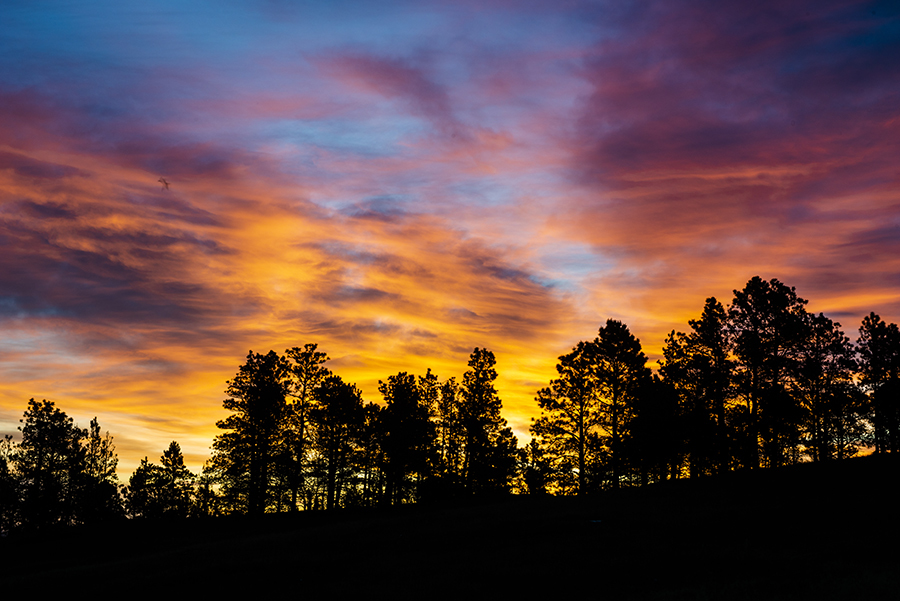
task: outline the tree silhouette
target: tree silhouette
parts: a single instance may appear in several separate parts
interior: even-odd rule
[[[655,375],[651,378],[641,378],[637,393],[630,408],[631,417],[624,435],[622,446],[623,460],[642,486],[652,481],[659,481],[678,477],[682,460],[681,456],[682,420],[679,415],[679,397],[674,388]]]
[[[804,445],[812,461],[820,461],[855,453],[851,449],[862,441],[854,435],[861,433],[852,416],[858,413],[855,409],[853,375],[856,368],[855,351],[849,340],[840,329],[840,325],[821,314],[807,316],[808,328],[807,337],[800,351],[798,371],[793,383],[796,395],[804,411],[802,428]]]
[[[160,468],[150,462],[147,457],[144,457],[129,479],[129,482],[124,491],[126,510],[129,515],[134,518],[161,518],[163,506]]]
[[[101,436],[98,420],[92,418],[89,431],[78,428],[71,418],[49,401],[37,402],[31,399],[21,421],[22,440],[17,446],[7,437],[0,446],[0,496],[5,495],[14,501],[10,509],[0,509],[0,519],[10,528],[20,525],[29,529],[60,525],[88,523],[121,516],[123,512],[116,476],[117,459],[110,435]]]
[[[174,518],[185,518],[191,513],[194,482],[194,475],[186,468],[180,446],[176,441],[172,441],[161,457],[159,465],[153,464],[145,457],[130,478],[125,494],[126,504],[129,513],[132,517],[155,518],[167,517]]]
[[[113,482],[117,480],[116,471],[118,464],[118,460],[112,440],[108,432],[103,437],[96,417],[91,420],[86,440],[85,470],[88,475],[99,482]]]
[[[438,430],[440,422],[440,406],[442,398],[442,391],[445,383],[440,382],[439,377],[428,368],[425,375],[417,376],[417,384],[420,396],[420,403],[425,420],[429,439],[427,452],[425,454],[426,464],[422,470],[416,473],[417,495],[421,496],[423,486],[427,486],[426,479],[430,482],[440,477],[442,467],[441,452],[438,441]]]
[[[609,454],[609,468],[612,488],[619,488],[623,473],[623,451],[622,444],[634,415],[634,408],[639,396],[641,387],[649,377],[651,371],[646,366],[646,357],[642,351],[639,340],[632,335],[625,324],[617,320],[609,319],[604,327],[600,328],[598,336],[594,341],[596,349],[596,365],[595,370],[604,426],[607,435]]]
[[[890,452],[895,453],[900,452],[900,331],[895,323],[888,324],[873,312],[863,319],[857,344],[860,361],[860,373],[862,382],[868,391],[872,400],[875,452],[880,453]]]
[[[215,468],[210,461],[207,461],[202,468],[199,476],[197,477],[191,505],[191,515],[201,517],[212,517],[221,515],[224,511],[222,499],[217,490],[217,484],[219,481]]]
[[[306,468],[313,439],[309,415],[313,400],[313,392],[331,372],[322,365],[330,359],[326,353],[317,350],[318,344],[307,344],[302,348],[294,347],[286,351],[286,355],[291,361],[291,370],[293,377],[290,392],[291,402],[289,406],[286,434],[286,444],[281,459],[281,467],[285,475],[290,493],[289,505],[292,511],[297,509],[299,499],[306,499]]]
[[[515,467],[517,443],[512,431],[500,414],[502,403],[494,386],[498,374],[494,368],[496,361],[492,352],[486,349],[475,348],[467,365],[472,368],[464,373],[461,394],[460,420],[463,427],[465,444],[463,452],[463,477],[465,488],[474,493],[505,491],[509,489],[511,477]]]
[[[807,301],[797,296],[794,289],[774,279],[767,282],[754,276],[741,291],[734,290],[735,298],[729,310],[730,333],[734,353],[739,361],[736,372],[737,387],[748,408],[748,441],[754,446],[743,453],[747,467],[760,467],[760,453],[766,465],[773,467],[798,459],[802,411],[797,400],[790,390],[790,384],[796,376],[802,351],[808,332],[805,306]]]
[[[225,501],[234,509],[246,511],[251,514],[262,514],[267,508],[273,476],[271,467],[284,442],[285,421],[287,416],[286,397],[290,389],[290,367],[286,360],[273,351],[263,355],[251,351],[235,378],[227,383],[226,398],[223,402],[224,408],[234,413],[216,424],[224,433],[218,435],[213,443],[212,464],[221,481]]]
[[[161,457],[160,473],[163,479],[163,487],[165,506],[163,513],[177,517],[185,517],[189,514],[194,482],[194,476],[184,464],[184,459],[180,446],[176,441],[172,441]]]
[[[420,480],[427,475],[431,457],[434,451],[435,430],[429,414],[429,395],[437,389],[429,376],[419,381],[427,386],[421,386],[413,375],[402,372],[378,383],[386,405],[380,416],[381,445],[384,455],[386,486],[385,497],[388,503],[400,503],[406,498],[407,478],[414,475]]]
[[[76,523],[77,487],[85,461],[85,452],[80,442],[86,433],[75,426],[74,421],[47,399],[39,403],[30,398],[19,429],[22,433],[22,439],[17,448],[15,458],[22,496],[20,516],[22,523],[27,527],[40,528],[51,525]]]
[[[721,304],[714,298],[707,298],[700,320],[689,320],[691,334],[673,332],[667,337],[660,363],[660,372],[665,382],[672,386],[679,396],[680,406],[680,427],[690,475],[694,477],[700,475],[725,472],[731,466],[728,445],[727,405],[731,392],[733,363],[729,358],[727,315]]]
[[[600,439],[604,422],[604,415],[601,408],[597,378],[597,344],[582,341],[569,353],[560,357],[556,369],[559,377],[551,381],[549,387],[539,390],[536,399],[542,413],[538,419],[533,421],[531,428],[532,435],[538,438],[544,461],[550,462],[556,475],[556,485],[564,491],[573,487],[576,494],[583,494],[589,490],[589,474],[592,468],[600,463]],[[574,473],[574,487],[567,484]]]
[[[314,391],[315,405],[310,411],[310,418],[315,425],[316,433],[316,446],[322,463],[326,497],[326,509],[332,509],[338,506],[347,470],[359,445],[359,440],[365,421],[365,411],[359,389],[354,385],[345,383],[338,375],[328,375]]]
[[[537,439],[532,438],[527,446],[518,450],[521,477],[520,492],[535,495],[542,495],[547,494],[553,468],[545,458],[545,454]]]
[[[14,447],[11,435],[5,435],[0,442],[0,533],[5,533],[10,531],[18,524],[19,490],[18,480],[14,471],[15,467]]]
[[[363,408],[363,422],[357,438],[357,446],[355,451],[357,474],[357,482],[353,493],[355,497],[349,504],[361,506],[372,506],[383,500],[383,491],[385,487],[385,481],[381,467],[384,463],[381,442],[382,438],[381,427],[383,407],[374,403],[366,403]]]
[[[91,420],[89,428],[83,440],[85,449],[83,470],[79,482],[78,506],[76,510],[83,521],[94,521],[119,516],[123,514],[116,471],[118,464],[118,460],[112,438],[108,432],[103,437],[96,417]]]
[[[461,400],[460,387],[454,378],[449,378],[445,383],[441,384],[435,410],[435,417],[437,432],[437,466],[435,471],[441,482],[440,486],[446,490],[456,489],[461,483],[464,468],[463,451],[465,444],[465,436],[461,413]]]

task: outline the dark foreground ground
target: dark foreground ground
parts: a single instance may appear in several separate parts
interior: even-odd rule
[[[5,593],[51,592],[77,596],[215,595],[358,597],[363,599],[484,597],[650,599],[900,599],[900,461],[868,457],[829,466],[809,465],[693,482],[679,481],[585,499],[517,497],[502,500],[394,508],[390,510],[274,515],[257,520],[235,519],[158,523],[131,521],[40,536],[10,536],[0,540],[0,589]]]

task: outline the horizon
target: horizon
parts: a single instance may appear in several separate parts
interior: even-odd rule
[[[262,353],[315,343],[332,358],[326,366],[379,403],[378,382],[401,371],[461,379],[473,347],[494,351],[504,415],[524,445],[537,391],[554,377],[557,358],[582,340],[592,340],[607,318],[621,320],[638,337],[654,369],[669,330],[685,331],[711,295],[727,306],[752,276],[780,280],[855,339],[862,318],[873,311],[889,322],[900,322],[900,108],[900,10],[886,2],[808,2],[764,4],[536,2],[385,3],[234,3],[226,6],[100,2],[84,7],[51,1],[10,5],[0,53],[0,321],[0,434],[15,434],[29,398],[51,400],[84,428],[94,415],[114,439],[125,481],[144,455],[155,462],[172,439],[180,444],[191,471],[198,472],[218,431],[225,388],[251,350]]]

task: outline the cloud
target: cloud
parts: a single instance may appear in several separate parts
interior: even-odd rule
[[[6,169],[10,170],[18,177],[31,180],[54,180],[79,175],[83,176],[88,175],[83,171],[69,166],[51,163],[34,159],[20,154],[0,151],[0,170]]]
[[[697,288],[727,291],[754,274],[807,283],[811,299],[821,292],[840,309],[844,302],[828,291],[833,278],[869,289],[882,289],[893,262],[867,261],[861,266],[853,249],[864,243],[871,258],[890,256],[892,241],[865,224],[895,218],[900,133],[896,102],[900,95],[900,51],[896,13],[878,13],[876,6],[842,2],[747,5],[738,3],[677,2],[662,4],[640,3],[607,16],[607,33],[585,58],[581,75],[593,88],[581,105],[577,131],[567,142],[574,188],[558,225],[614,261],[620,273],[597,274],[596,287],[632,290],[652,314],[663,315]]]
[[[64,205],[51,202],[43,203],[37,203],[30,201],[21,201],[18,205],[18,210],[28,213],[37,218],[52,219],[63,219],[72,220],[76,218],[76,214]]]
[[[663,169],[690,169],[701,164],[711,169],[741,165],[767,166],[804,163],[833,156],[838,146],[871,147],[873,132],[881,143],[890,141],[877,130],[895,115],[891,100],[900,92],[897,63],[884,57],[900,55],[900,44],[889,36],[891,27],[844,3],[773,5],[767,10],[734,3],[679,2],[645,6],[640,23],[597,46],[595,56],[586,62],[584,74],[596,87],[584,107],[581,173],[586,180],[619,180],[633,172]]]
[[[131,40],[111,42],[91,31],[91,19],[71,23],[92,46],[59,57],[57,38],[21,37],[29,65],[0,63],[0,315],[5,337],[0,349],[0,414],[6,415],[30,396],[51,398],[84,422],[98,412],[130,459],[156,455],[174,438],[191,446],[198,466],[222,416],[222,389],[248,353],[318,342],[344,376],[377,401],[377,381],[398,370],[460,378],[472,347],[488,347],[496,353],[506,417],[525,434],[537,385],[553,376],[555,359],[612,317],[626,321],[653,361],[667,332],[698,316],[706,297],[714,295],[724,302],[754,274],[795,285],[812,310],[850,318],[873,310],[896,322],[900,314],[896,291],[900,70],[897,14],[887,5],[829,1],[756,4],[677,1],[668,3],[500,2],[378,7],[378,32],[347,8],[258,14],[255,7],[215,16],[216,27],[240,29],[240,36],[214,37],[200,12],[129,26],[141,41],[177,21],[173,45],[146,53]]]
[[[457,119],[452,108],[450,95],[445,87],[432,79],[425,70],[402,59],[394,59],[358,54],[338,54],[321,59],[319,63],[326,73],[351,85],[358,86],[389,99],[395,99],[404,103],[411,114],[421,117],[429,121],[438,132],[449,138],[459,137],[464,138],[469,137],[466,129]]]

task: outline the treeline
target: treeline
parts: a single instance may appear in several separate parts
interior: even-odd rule
[[[863,319],[857,344],[852,344],[837,321],[805,311],[806,301],[777,279],[766,281],[754,276],[735,296],[727,310],[716,298],[708,298],[699,319],[689,321],[690,333],[672,331],[666,340],[657,374],[651,374],[639,342],[620,321],[609,320],[594,340],[581,342],[558,362],[558,377],[536,395],[542,414],[532,423],[525,472],[529,490],[573,494],[685,477],[699,477],[733,470],[780,466],[805,461],[819,462],[850,457],[869,446],[877,453],[900,451],[900,333],[896,324],[887,324],[873,313]]]
[[[198,476],[186,469],[178,442],[172,442],[156,464],[144,459],[124,486],[116,483],[116,459],[110,436],[101,437],[96,419],[83,431],[51,403],[30,401],[22,421],[22,440],[16,445],[8,436],[0,448],[0,529],[79,523],[116,516],[151,518],[247,514],[386,505],[498,493],[573,494],[808,461],[826,461],[853,456],[867,446],[880,453],[900,451],[900,331],[874,314],[865,317],[855,346],[832,319],[806,312],[806,302],[780,281],[752,278],[727,308],[711,297],[688,331],[668,334],[657,374],[651,373],[638,339],[620,321],[608,320],[593,340],[579,342],[557,365],[558,377],[536,394],[540,415],[531,422],[532,440],[522,449],[501,414],[494,354],[476,347],[461,381],[401,372],[378,383],[382,403],[364,402],[359,389],[324,367],[329,358],[315,344],[264,354],[251,353],[226,388],[228,417],[216,424],[222,431],[213,441],[211,457]]]
[[[329,358],[313,344],[289,349],[284,355],[250,353],[234,378],[227,383],[224,407],[232,413],[216,425],[224,431],[213,440],[212,455],[198,476],[186,469],[179,444],[173,441],[156,465],[145,457],[125,485],[117,485],[115,470],[117,461],[109,434],[102,440],[106,469],[96,475],[87,466],[97,462],[85,460],[100,430],[94,419],[90,437],[50,402],[31,402],[22,420],[22,441],[15,445],[8,436],[0,453],[0,530],[86,522],[125,515],[135,518],[171,518],[308,510],[404,503],[469,494],[510,493],[517,477],[517,440],[501,414],[502,404],[495,387],[495,357],[490,350],[475,348],[460,383],[453,378],[442,381],[430,371],[420,376],[401,372],[378,383],[384,403],[364,403],[359,389],[324,367]],[[93,502],[82,495],[82,480],[103,488],[105,508],[102,513],[84,511]]]
[[[471,493],[509,492],[516,467],[517,440],[501,415],[501,401],[493,384],[497,376],[494,353],[476,347],[460,384],[452,378],[442,381],[430,371],[419,377],[401,371],[378,384],[384,403],[363,402],[359,389],[322,365],[329,359],[312,344],[289,349],[283,357],[272,351],[265,355],[251,353],[235,378],[228,383],[224,407],[233,413],[216,425],[225,431],[212,442],[213,455],[203,470],[204,482],[212,483],[204,500],[206,513],[214,514],[238,512],[256,514],[271,511],[291,511],[413,502],[426,498]]]

